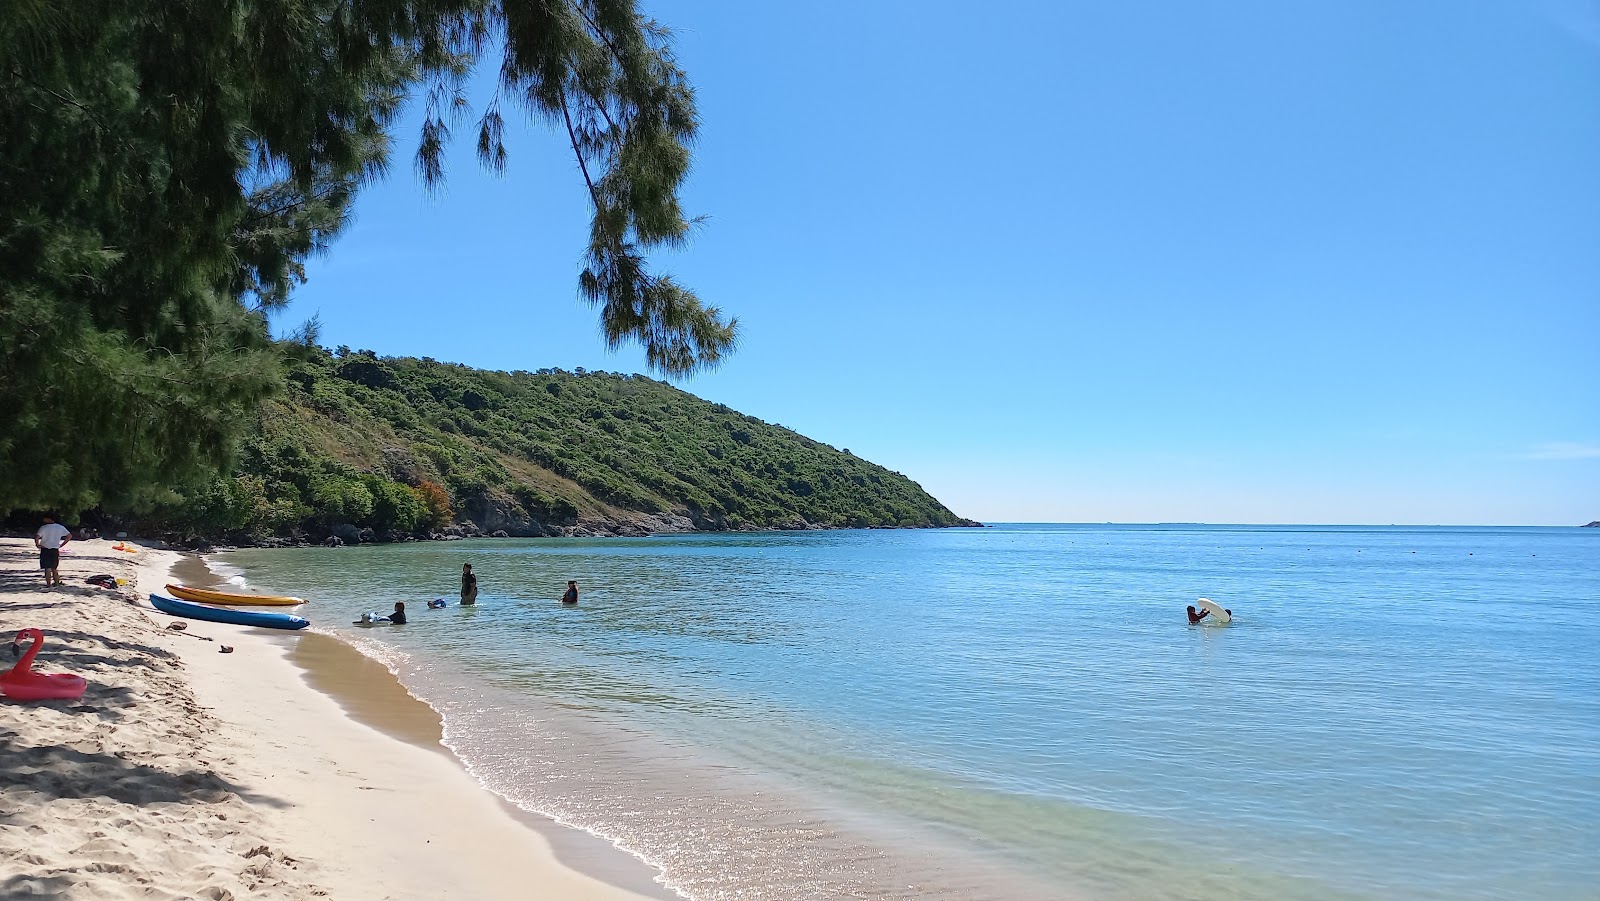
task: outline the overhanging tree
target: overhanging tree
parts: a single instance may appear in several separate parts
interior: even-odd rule
[[[105,505],[136,510],[204,481],[224,463],[258,404],[282,379],[265,317],[285,304],[306,260],[338,232],[360,187],[387,170],[396,113],[411,96],[427,104],[414,162],[425,184],[438,184],[452,128],[474,121],[479,158],[493,170],[507,165],[503,106],[548,123],[574,153],[594,207],[580,294],[597,306],[609,345],[638,341],[655,369],[677,375],[715,364],[734,346],[737,324],[646,264],[649,251],[683,244],[691,226],[678,201],[697,124],[692,90],[671,53],[669,35],[628,0],[349,0],[180,0],[151,4],[11,0],[0,22],[0,508]],[[484,110],[467,109],[462,86],[482,63],[497,66],[499,91]]]

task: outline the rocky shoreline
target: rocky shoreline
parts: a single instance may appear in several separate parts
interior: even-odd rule
[[[798,517],[780,523],[734,526],[724,523],[698,522],[686,516],[668,513],[640,513],[626,519],[584,518],[572,524],[490,521],[498,528],[489,529],[467,518],[427,534],[391,532],[381,533],[347,524],[335,524],[325,533],[256,537],[235,534],[214,537],[200,537],[158,533],[160,545],[175,549],[201,552],[236,548],[337,547],[429,541],[453,541],[482,538],[635,538],[695,532],[820,531],[848,528],[810,522]],[[138,537],[140,529],[117,530],[73,529],[77,537]],[[984,528],[984,523],[964,519],[951,526],[873,526],[869,528]],[[31,533],[12,532],[9,537],[32,538]]]
[[[196,550],[224,547],[294,547],[319,546],[335,547],[422,541],[455,541],[475,538],[639,538],[662,534],[701,532],[820,531],[847,528],[809,522],[799,518],[781,523],[732,527],[722,524],[700,524],[685,516],[670,514],[642,514],[632,519],[584,519],[568,525],[531,523],[505,528],[487,529],[470,520],[464,520],[429,534],[379,533],[346,525],[332,527],[331,534],[320,540],[310,536],[274,536],[253,540],[173,542],[173,546]],[[984,524],[971,520],[963,520],[948,528],[985,528]],[[905,528],[947,528],[939,526],[918,526]],[[903,528],[875,526],[871,528]]]

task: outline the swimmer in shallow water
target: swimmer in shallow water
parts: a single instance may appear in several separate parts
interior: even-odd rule
[[[1191,605],[1186,608],[1189,624],[1195,624],[1208,617],[1211,613],[1205,609],[1197,612],[1195,607]],[[1231,610],[1224,608],[1225,612],[1232,618]]]

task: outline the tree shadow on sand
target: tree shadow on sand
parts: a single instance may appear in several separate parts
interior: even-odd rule
[[[164,660],[178,660],[176,653],[152,645],[112,638],[103,635],[73,630],[45,630],[45,643],[39,655],[41,662],[47,658],[62,659],[69,655],[94,656],[88,652],[74,647],[62,647],[66,644],[84,643],[92,647],[96,645],[108,650],[131,652],[149,658]],[[101,657],[114,666],[143,663],[141,661],[119,661]],[[6,612],[11,608],[0,608],[0,612]],[[0,632],[0,639],[6,637]]]
[[[141,806],[166,803],[213,804],[237,797],[249,804],[283,808],[290,806],[279,798],[252,792],[210,771],[198,769],[174,772],[97,751],[83,751],[65,745],[27,746],[17,743],[12,737],[0,735],[0,758],[8,763],[0,776],[0,793],[10,797],[0,812],[0,824],[9,824],[25,805],[43,800],[104,798],[121,803]],[[21,792],[35,792],[43,798],[26,799],[19,796]]]
[[[0,592],[8,593],[17,592],[33,592],[42,593],[52,590],[44,584],[43,577],[38,571],[27,572],[14,570],[0,570]]]
[[[9,614],[35,610],[57,609],[69,606],[75,602],[68,600],[62,600],[48,602],[44,601],[16,604],[6,604],[0,605],[0,613]],[[0,635],[4,632],[4,628],[0,628]],[[4,586],[0,586],[0,591],[4,590]],[[18,626],[22,628],[26,626]]]
[[[46,708],[81,716],[93,715],[102,721],[113,721],[125,719],[124,709],[134,707],[137,698],[132,691],[124,686],[104,685],[90,680],[84,695],[76,699],[58,699],[21,702],[0,696],[0,711],[25,708]]]
[[[72,875],[33,876],[19,874],[0,882],[0,898],[61,898],[68,897],[75,880]]]

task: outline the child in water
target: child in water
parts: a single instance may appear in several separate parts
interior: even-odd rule
[[[1210,615],[1210,611],[1206,610],[1202,610],[1197,613],[1196,608],[1190,604],[1187,608],[1188,621],[1190,625],[1195,624],[1206,618]],[[1225,612],[1231,617],[1231,610],[1224,608]]]

